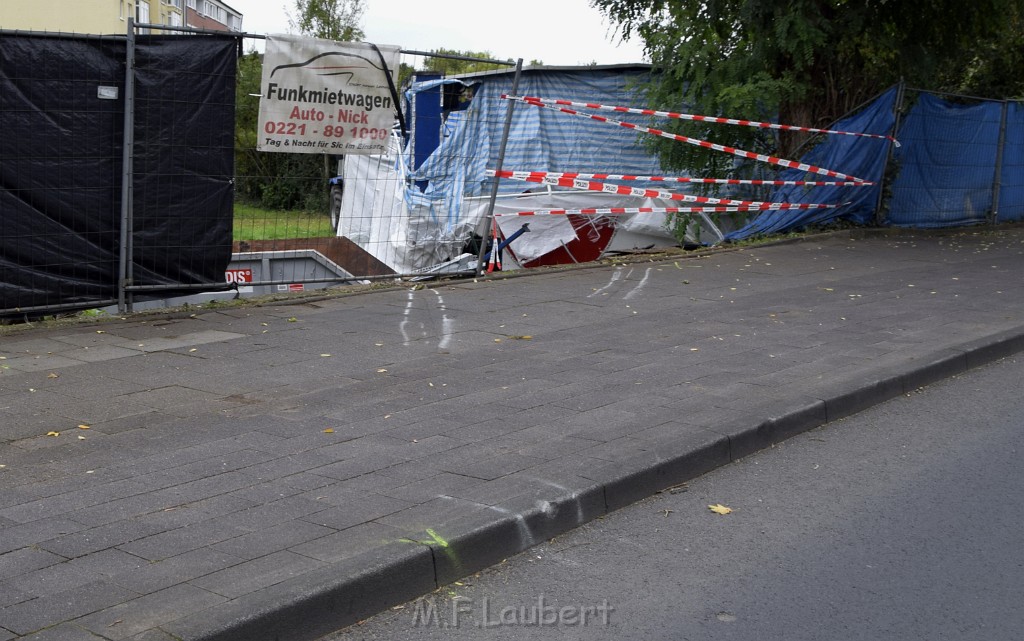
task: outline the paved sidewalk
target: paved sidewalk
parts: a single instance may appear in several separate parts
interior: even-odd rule
[[[940,233],[830,235],[792,243],[691,257],[402,288],[290,305],[203,310],[190,317],[141,319],[11,333],[0,343],[0,640],[310,639],[447,583],[605,513],[806,429],[1024,348],[1024,228]]]

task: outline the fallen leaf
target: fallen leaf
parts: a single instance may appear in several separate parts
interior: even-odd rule
[[[296,322],[299,320],[295,317],[291,317],[286,320],[289,322]]]
[[[325,358],[330,357],[331,357],[331,354],[327,353],[322,353],[324,354],[320,354],[320,356]]]
[[[80,435],[80,436],[77,437],[79,441],[80,440],[86,440],[86,437]]]
[[[378,370],[377,368],[377,373],[386,373],[389,371],[385,368],[379,368]]]
[[[52,379],[60,378],[58,377],[60,376],[56,373],[49,373],[47,377],[47,378]]]
[[[89,425],[85,424],[81,424],[77,426],[79,428],[77,429],[87,430],[92,428]]]
[[[336,431],[332,428],[328,428],[322,431],[325,433],[329,433],[327,434],[333,433]]]
[[[192,353],[198,351],[197,348],[191,348],[190,350],[189,348],[189,353]]]
[[[46,436],[57,437],[60,435],[60,432],[55,431],[51,431],[47,433]]]
[[[709,509],[717,514],[723,515],[731,513],[732,509],[723,505],[719,504],[715,504],[713,505],[708,505]]]

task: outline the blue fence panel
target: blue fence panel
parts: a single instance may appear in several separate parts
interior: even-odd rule
[[[991,210],[1001,113],[1001,104],[994,102],[966,105],[952,103],[928,94],[921,94],[899,132],[900,147],[893,155],[899,172],[893,184],[887,223],[895,226],[933,228],[961,226],[985,222]]]
[[[1004,151],[1001,175],[1001,182],[998,212],[998,222],[1021,221],[1024,217],[1024,105],[1010,102],[1007,106],[1007,119]]]

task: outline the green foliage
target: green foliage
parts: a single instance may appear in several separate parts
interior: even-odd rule
[[[361,41],[365,36],[359,24],[365,10],[364,0],[295,0],[296,17],[289,16],[291,26],[303,34],[318,38],[340,41]]]
[[[425,58],[422,69],[450,76],[454,75],[484,71],[509,69],[508,65],[486,62],[488,60],[495,60],[494,55],[489,51],[476,52],[468,51],[462,51],[440,48],[430,52],[434,54],[449,56],[457,56],[463,58],[473,58],[477,60],[465,60],[433,56]],[[510,58],[508,62],[514,62]]]
[[[323,213],[312,213],[304,210],[270,209],[236,202],[234,209],[233,226],[233,237],[234,241],[304,238],[322,238],[335,236],[329,217]]]
[[[592,4],[618,25],[624,38],[640,37],[655,69],[648,95],[649,104],[660,109],[684,109],[692,112],[820,127],[831,123],[901,79],[916,87],[949,91],[975,90],[997,98],[1021,94],[1024,81],[1017,71],[1022,60],[1022,0],[975,0],[968,8],[959,0],[650,0],[593,0]],[[775,134],[751,129],[674,121],[664,128],[677,133],[787,157],[807,141],[806,135],[794,133]],[[734,162],[726,156],[664,139],[651,144],[661,155],[667,168],[686,170],[698,175],[725,175]]]
[[[270,153],[257,151],[259,96],[261,92],[262,57],[253,50],[239,59],[236,85],[235,188],[236,198],[243,203],[274,210],[295,210],[326,213],[328,209],[328,194],[327,181],[333,174],[334,163],[327,157],[315,154]],[[291,26],[305,35],[338,41],[360,40],[365,36],[358,25],[365,9],[364,0],[295,0],[296,17],[290,17]]]
[[[235,153],[235,192],[237,200],[271,209],[293,209],[321,212],[328,212],[327,172],[323,156],[314,154],[269,153],[256,150],[259,134],[257,130],[262,61],[259,53],[251,52],[238,60],[236,92]]]

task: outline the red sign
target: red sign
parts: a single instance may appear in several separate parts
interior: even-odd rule
[[[253,282],[253,278],[252,269],[248,268],[244,269],[231,269],[226,271],[226,283],[235,283],[244,284]]]

